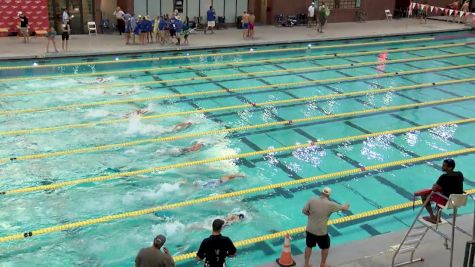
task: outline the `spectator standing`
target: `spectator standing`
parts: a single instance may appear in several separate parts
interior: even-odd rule
[[[249,12],[249,31],[248,35],[252,40],[254,37],[255,20],[255,16],[253,12]]]
[[[210,29],[212,34],[214,33],[214,29],[215,25],[216,15],[215,11],[211,5],[209,9],[207,12],[207,27],[204,32],[205,35],[206,33],[206,31]]]
[[[323,33],[323,27],[325,26],[327,18],[330,14],[330,11],[323,1],[322,1],[321,5],[318,10],[318,20],[317,31],[321,33]]]
[[[229,257],[235,256],[237,251],[233,243],[229,237],[223,236],[221,234],[222,229],[226,221],[219,219],[213,220],[212,227],[213,231],[211,236],[203,240],[197,253],[197,260],[202,261],[204,260],[204,267],[221,267],[226,266],[225,261],[226,257],[231,256]]]
[[[69,20],[68,23],[62,25],[62,47],[63,51],[68,51],[68,43],[70,35],[71,28],[70,27]]]
[[[113,13],[113,14],[116,18],[117,22],[116,26],[118,30],[120,35],[123,33],[125,33],[125,24],[124,17],[125,13],[123,12],[119,6],[118,5],[116,9]]]
[[[29,22],[27,17],[22,13],[24,12],[19,12],[18,14],[20,21],[20,33],[23,37],[24,39],[24,43],[27,43],[29,40],[29,33],[28,26]]]
[[[249,35],[249,19],[250,17],[247,11],[244,11],[243,14],[241,22],[242,24],[243,34],[242,32],[243,38],[244,39],[246,39]]]
[[[328,266],[326,262],[329,252],[330,244],[330,238],[328,234],[327,226],[328,220],[332,213],[339,211],[345,211],[349,209],[349,204],[341,205],[329,200],[331,189],[326,186],[321,192],[320,197],[316,197],[309,200],[304,207],[302,211],[308,218],[308,223],[306,229],[306,238],[305,261],[305,267],[311,266],[310,263],[312,248],[318,245],[321,250],[321,260],[320,267],[326,267]]]
[[[461,9],[462,12],[466,12],[465,13],[463,17],[463,20],[460,22],[464,22],[462,23],[466,24],[468,16],[466,15],[469,11],[470,13],[469,2],[470,1],[466,0],[462,6]]]
[[[55,41],[56,32],[54,28],[55,27],[50,27],[48,31],[47,32],[46,36],[48,41],[47,44],[46,52],[49,53],[49,47],[50,43],[52,43],[54,47],[56,53],[58,53],[58,52]]]
[[[315,21],[315,4],[312,2],[310,6],[308,8],[308,27],[311,27]]]
[[[62,17],[62,23],[65,24],[69,21],[70,21],[70,16],[68,10],[65,8],[63,8]]]
[[[176,265],[168,249],[164,246],[166,239],[164,235],[159,235],[154,238],[153,243],[151,247],[141,249],[136,257],[135,262],[135,267],[172,267]]]

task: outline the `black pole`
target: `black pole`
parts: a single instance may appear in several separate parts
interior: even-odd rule
[[[237,13],[238,15],[237,10],[238,0],[236,0],[235,3],[235,19],[237,22]]]
[[[186,0],[185,4],[186,6],[186,17],[188,17],[188,0]]]
[[[143,16],[148,15],[149,11],[149,4],[148,0],[146,0],[146,14]]]
[[[201,0],[198,0],[199,6],[198,10],[199,10],[198,18],[202,17],[201,16]],[[201,21],[200,22],[201,24]]]
[[[162,15],[163,17],[162,10],[162,0],[159,1],[159,5],[160,13],[159,11],[161,17]]]

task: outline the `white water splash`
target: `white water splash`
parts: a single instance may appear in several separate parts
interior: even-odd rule
[[[384,157],[382,153],[378,152],[378,150],[386,151],[390,148],[390,144],[394,141],[395,137],[395,136],[391,134],[386,134],[388,135],[382,135],[374,137],[371,137],[367,138],[367,140],[363,142],[363,146],[361,150],[361,155],[365,156],[368,159],[375,159],[380,161],[384,161]]]
[[[406,133],[403,138],[409,146],[415,146],[418,142],[420,135],[420,131],[411,131],[407,133]]]
[[[326,155],[327,154],[325,150],[321,147],[317,145],[312,145],[312,146],[296,149],[292,154],[294,157],[310,164],[314,167],[318,167],[321,164],[322,160]]]

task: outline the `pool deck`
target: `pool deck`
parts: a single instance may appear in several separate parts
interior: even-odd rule
[[[361,23],[354,22],[348,23],[332,23],[327,25],[324,33],[319,33],[315,30],[302,26],[292,27],[256,26],[256,38],[252,40],[243,40],[240,29],[230,28],[223,30],[219,30],[214,34],[205,35],[201,32],[192,33],[189,38],[190,45],[177,47],[173,45],[161,46],[157,44],[139,45],[130,45],[126,46],[123,37],[117,34],[100,34],[96,36],[82,35],[72,35],[70,41],[70,52],[50,53],[46,54],[46,39],[42,37],[32,37],[30,43],[24,44],[21,38],[15,37],[0,37],[0,60],[13,59],[96,55],[117,54],[124,53],[154,51],[171,51],[191,49],[213,48],[235,46],[313,41],[360,38],[365,37],[379,37],[393,35],[402,35],[439,32],[463,30],[471,28],[461,24],[449,23],[442,21],[429,20],[426,24],[421,24],[417,19],[400,19],[389,21],[372,21]],[[61,37],[57,35],[56,40],[59,50],[61,50]]]
[[[345,267],[390,267],[393,254],[391,247],[398,244],[402,239],[407,229],[406,230],[375,236],[371,238],[337,246],[331,249],[328,263],[332,266]],[[443,239],[430,230],[422,242],[415,254],[415,258],[423,257],[424,261],[411,264],[406,266],[417,267],[449,266],[450,250],[446,250],[443,244]],[[453,266],[463,266],[466,241],[470,241],[470,237],[456,231],[454,259]],[[457,225],[470,233],[472,232],[473,214],[468,214],[457,218]],[[320,252],[318,249],[313,251],[312,260],[313,267],[318,267],[320,259]],[[303,255],[294,255],[294,259],[299,267],[304,265],[304,259]],[[450,233],[450,228],[445,225],[440,228],[446,233]],[[270,263],[259,267],[277,267],[277,263]],[[403,254],[400,261],[407,260],[408,254]]]

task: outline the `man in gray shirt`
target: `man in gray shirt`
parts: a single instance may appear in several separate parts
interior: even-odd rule
[[[159,234],[154,240],[151,247],[141,249],[136,257],[135,262],[135,267],[171,267],[175,266],[175,263],[167,248],[163,246],[165,244],[166,240],[165,236]],[[163,253],[161,250],[162,246],[163,248]]]
[[[309,200],[304,207],[302,211],[304,214],[308,216],[308,223],[306,229],[306,239],[305,260],[305,267],[310,267],[310,258],[312,250],[317,244],[321,250],[321,260],[320,267],[327,267],[326,261],[328,256],[330,245],[330,238],[328,234],[327,227],[328,220],[332,213],[339,211],[345,211],[349,209],[349,204],[341,205],[338,204],[329,200],[329,197],[331,193],[331,188],[325,187],[321,192],[320,197],[316,197]]]

